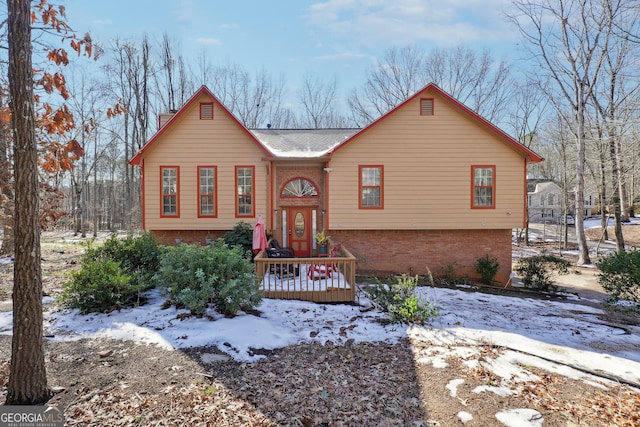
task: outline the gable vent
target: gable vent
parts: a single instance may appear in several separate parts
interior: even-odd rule
[[[200,106],[200,119],[203,120],[209,120],[213,119],[213,103],[201,103]]]
[[[420,114],[423,115],[433,115],[433,99],[421,99],[420,104]]]

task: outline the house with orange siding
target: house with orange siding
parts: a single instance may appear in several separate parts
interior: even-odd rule
[[[142,226],[167,244],[178,241],[202,243],[217,238],[241,221],[254,225],[259,215],[263,218],[267,228],[282,245],[292,247],[297,257],[317,257],[316,233],[324,230],[334,244],[340,243],[356,257],[358,271],[422,274],[452,268],[456,273],[476,276],[475,263],[479,257],[496,257],[500,265],[497,280],[507,282],[511,271],[512,230],[525,224],[527,195],[526,174],[528,163],[543,161],[540,157],[433,84],[429,85],[363,129],[247,129],[206,87],[202,87],[173,115],[161,116],[158,131],[129,162],[142,170]]]

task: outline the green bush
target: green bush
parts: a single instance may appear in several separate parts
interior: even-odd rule
[[[126,306],[138,304],[141,290],[131,285],[131,277],[121,267],[119,262],[108,259],[96,260],[84,257],[81,261],[82,266],[81,270],[72,272],[70,281],[64,284],[59,300],[63,306],[80,309],[81,313],[98,312],[106,312]]]
[[[233,315],[239,310],[251,309],[260,304],[262,295],[257,286],[253,266],[239,246],[231,248],[220,239],[210,245],[202,247],[194,245],[182,244],[176,247],[169,248],[162,258],[159,268],[153,280],[167,291],[168,303],[189,309],[196,316],[203,316],[209,303],[213,304],[218,312],[227,315]]]
[[[640,309],[640,251],[634,249],[629,251],[619,252],[603,257],[597,263],[597,267],[601,270],[597,280],[610,296],[607,302],[616,303],[621,300],[629,301],[633,303],[636,309]]]
[[[224,242],[230,247],[240,246],[242,249],[244,256],[251,258],[251,255],[253,247],[253,229],[251,225],[242,221],[237,223],[234,228],[223,235]]]
[[[63,285],[63,290],[59,302],[64,306],[80,309],[83,313],[92,312],[103,312],[118,308],[140,304],[142,300],[141,296],[143,292],[153,287],[152,277],[158,266],[161,250],[154,238],[148,233],[135,237],[130,235],[123,239],[113,235],[101,245],[96,245],[94,241],[87,242],[87,253],[80,258],[80,271],[71,273],[71,280]]]
[[[487,254],[487,256],[478,258],[476,261],[476,271],[480,274],[482,283],[490,285],[494,283],[495,277],[499,269],[499,264],[498,259],[494,257],[490,258]]]
[[[520,276],[525,287],[542,292],[549,292],[553,293],[557,292],[558,288],[553,282],[551,278],[551,274],[554,270],[559,274],[568,274],[568,269],[571,264],[568,260],[549,254],[544,253],[539,255],[520,259],[515,268],[515,272]]]
[[[150,233],[146,232],[138,236],[129,235],[123,238],[120,238],[114,234],[100,246],[96,246],[90,245],[85,258],[96,260],[112,260],[120,263],[121,267],[131,276],[132,285],[148,289],[153,287],[152,277],[158,268],[162,251],[162,248]]]
[[[389,313],[392,323],[412,323],[423,324],[428,322],[438,315],[439,307],[429,301],[422,300],[414,293],[418,280],[418,276],[412,277],[405,274],[397,278],[397,283],[388,285],[379,283],[368,288],[367,291],[376,307],[385,312]]]
[[[436,275],[430,278],[432,284],[439,285],[448,285],[446,286],[454,285],[469,284],[469,276],[465,274],[460,274],[456,273],[456,262],[447,265],[439,270]],[[431,275],[430,271],[429,273],[430,277]]]

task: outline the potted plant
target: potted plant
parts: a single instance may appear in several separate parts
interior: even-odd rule
[[[319,247],[319,253],[322,254],[327,254],[327,249],[329,242],[330,236],[327,236],[324,231],[316,233],[316,241]]]

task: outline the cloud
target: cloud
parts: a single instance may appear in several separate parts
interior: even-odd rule
[[[198,37],[200,38],[196,38],[196,43],[203,45],[222,45],[222,44],[221,40],[217,38],[207,37]]]
[[[362,59],[368,57],[365,54],[348,52],[331,54],[321,55],[316,58],[322,60],[343,60]]]
[[[505,34],[512,32],[500,13],[509,5],[508,0],[487,0],[480,2],[476,0],[396,0],[392,2],[385,0],[328,0],[315,3],[308,8],[305,17],[308,26],[316,36],[353,46],[373,47],[412,44],[418,42],[427,42],[439,45],[456,45],[469,42],[478,42],[505,41]]]
[[[176,7],[171,10],[171,14],[175,17],[177,22],[186,22],[190,20],[193,15],[193,6],[190,0],[183,0],[178,3]]]
[[[219,25],[219,28],[222,30],[231,30],[238,29],[240,28],[239,24],[225,24],[227,23]]]

